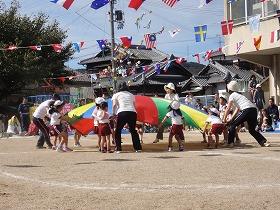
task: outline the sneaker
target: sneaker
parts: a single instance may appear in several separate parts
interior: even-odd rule
[[[143,151],[141,150],[136,150],[135,153],[141,153]]]
[[[42,146],[36,146],[36,149],[46,149],[46,147]]]
[[[271,146],[269,142],[266,142],[260,145],[263,147],[270,147]]]
[[[180,148],[179,146],[179,151],[184,151],[184,147],[182,145]]]
[[[79,144],[74,144],[74,147],[81,147],[81,144],[77,143]]]
[[[115,151],[116,154],[120,154],[122,152],[118,150]]]
[[[59,152],[66,152],[62,149],[64,148],[58,147],[57,147],[56,151]]]
[[[56,150],[57,148],[57,146],[52,146],[52,150]]]
[[[241,144],[241,140],[235,140],[237,141],[233,144],[236,146],[240,146]]]
[[[168,152],[172,152],[172,147],[168,147]]]
[[[156,139],[152,142],[154,143],[158,143],[159,141],[159,139]]]
[[[49,149],[53,149],[53,145],[48,145],[47,148]]]
[[[66,152],[70,152],[73,151],[73,150],[67,147],[66,147],[62,149]]]

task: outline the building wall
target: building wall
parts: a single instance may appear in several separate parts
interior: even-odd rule
[[[86,98],[84,99],[88,98],[92,99],[94,98],[93,89],[90,87],[78,87],[80,88],[74,87],[70,87],[70,95],[78,95],[78,98]]]

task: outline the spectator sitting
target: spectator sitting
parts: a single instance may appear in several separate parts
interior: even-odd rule
[[[20,134],[21,132],[20,124],[19,121],[15,115],[14,115],[8,120],[8,124],[7,133],[10,134]]]
[[[266,110],[264,109],[263,108],[262,113],[263,117],[262,115],[263,122],[262,120],[261,130],[264,132],[271,131],[273,131],[272,124],[272,120],[270,116],[268,115]]]
[[[268,117],[269,115],[275,123],[276,122],[279,120],[279,111],[277,106],[274,102],[274,98],[270,98],[269,101],[269,105],[266,110],[267,110]]]

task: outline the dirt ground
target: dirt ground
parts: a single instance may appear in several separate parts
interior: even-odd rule
[[[133,153],[130,136],[124,135],[124,152],[120,154],[101,154],[96,147],[96,136],[89,136],[81,140],[82,147],[73,152],[61,153],[50,150],[36,150],[35,146],[37,137],[14,137],[7,139],[0,139],[0,209],[150,209],[280,209],[280,134],[264,134],[273,145],[268,148],[260,148],[248,133],[241,133],[243,145],[234,149],[221,148],[212,150],[205,149],[205,145],[200,143],[201,139],[200,132],[186,132],[186,152],[167,152],[167,133],[163,142],[152,144],[155,134],[144,134],[143,153]],[[69,145],[73,145],[72,137]]]

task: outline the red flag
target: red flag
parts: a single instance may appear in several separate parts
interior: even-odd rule
[[[145,0],[131,0],[128,6],[128,7],[133,8],[136,10],[141,6],[144,1]]]
[[[128,37],[124,36],[119,38],[121,39],[123,45],[125,48],[129,48],[131,46],[132,38],[131,36],[130,38]]]
[[[222,35],[227,35],[232,34],[233,22],[233,20],[228,20],[230,21],[222,21],[221,24],[222,31]]]
[[[55,52],[60,53],[61,53],[62,49],[62,45],[60,44],[54,44],[50,45],[52,46]]]
[[[196,54],[192,56],[197,58],[197,62],[200,63],[200,55],[199,54]]]
[[[64,83],[65,79],[65,77],[59,77],[58,79],[63,83]]]
[[[36,51],[40,51],[41,50],[41,46],[29,46],[29,48]]]
[[[176,58],[175,62],[179,64],[181,64],[187,60],[184,58]]]
[[[205,57],[205,61],[210,59],[210,58],[212,54],[212,50],[208,50],[207,52],[206,50]]]

